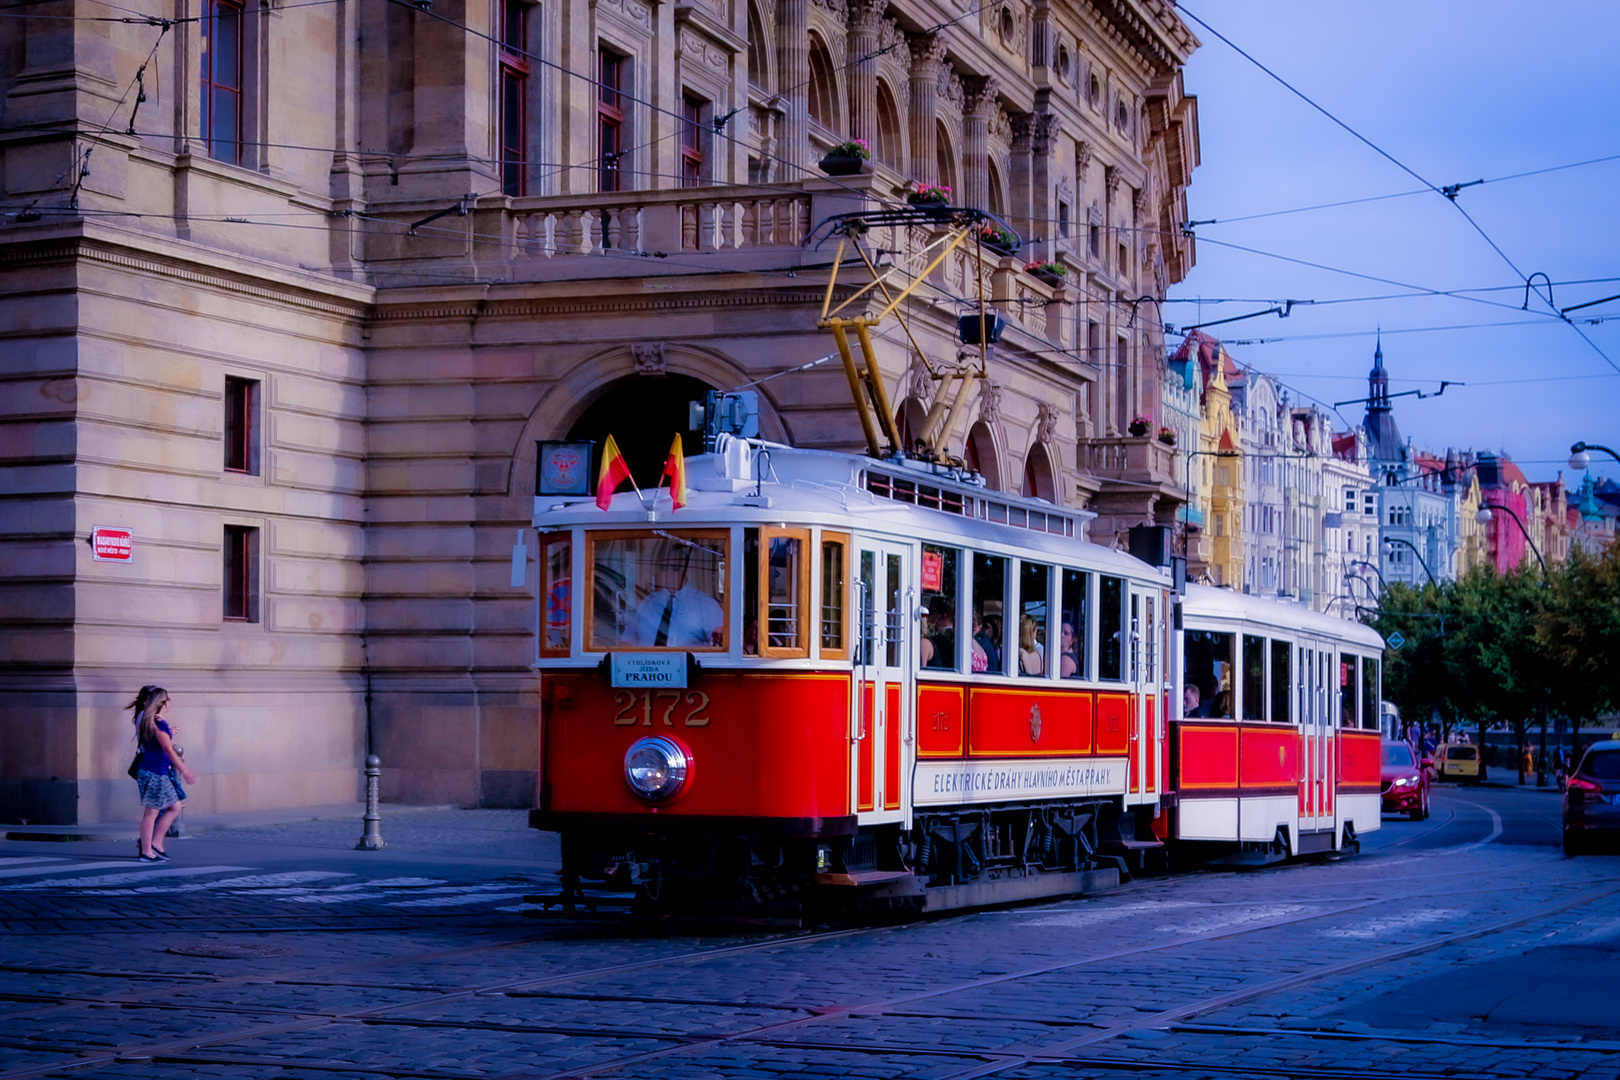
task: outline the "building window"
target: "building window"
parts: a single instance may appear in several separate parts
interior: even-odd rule
[[[527,155],[526,133],[529,66],[527,58],[528,5],[520,0],[504,0],[499,58],[501,171],[503,193],[510,196],[526,195]]]
[[[624,141],[626,120],[624,105],[624,83],[628,65],[627,58],[602,47],[599,51],[599,190],[605,192],[623,190],[623,178],[622,159],[627,152]]]
[[[704,178],[704,130],[706,101],[687,94],[683,99],[683,122],[681,130],[681,182],[683,187],[692,187],[702,185]]]
[[[259,530],[253,527],[226,525],[224,529],[223,546],[223,618],[227,621],[257,623],[259,619],[259,588],[258,565]]]
[[[201,58],[199,66],[201,99],[201,135],[211,157],[233,164],[242,164],[244,18],[242,5],[231,0],[203,0],[200,15]]]
[[[256,381],[226,376],[224,386],[224,438],[225,442],[224,471],[257,475],[258,471],[257,432],[256,414],[259,385]]]
[[[1068,202],[1059,200],[1058,205],[1058,233],[1060,238],[1068,238],[1070,234],[1070,207]]]
[[[811,37],[809,59],[810,84],[807,100],[808,111],[811,121],[830,131],[837,131],[842,127],[837,122],[838,108],[833,65],[827,48],[819,38]]]
[[[1088,244],[1089,254],[1094,258],[1100,258],[1101,226],[1094,223],[1089,225]]]

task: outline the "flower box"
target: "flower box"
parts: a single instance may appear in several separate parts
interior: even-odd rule
[[[1145,437],[1151,432],[1152,426],[1149,420],[1142,416],[1137,416],[1130,421],[1127,427],[1128,434],[1133,437]]]
[[[1172,447],[1176,445],[1176,434],[1173,429],[1166,426],[1159,429],[1157,433],[1157,437],[1160,442],[1168,446]]]
[[[952,192],[949,186],[919,183],[914,190],[908,193],[906,197],[907,203],[914,206],[932,207],[939,206],[950,206],[952,198]]]
[[[855,175],[863,172],[870,157],[870,150],[866,140],[856,139],[839,144],[831,149],[819,162],[819,166],[824,173],[830,176],[840,176]]]

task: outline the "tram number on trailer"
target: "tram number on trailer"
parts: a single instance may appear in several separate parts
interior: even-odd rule
[[[675,726],[675,712],[685,706],[682,722],[687,727],[708,726],[711,718],[704,714],[710,705],[710,696],[702,691],[650,690],[639,691],[619,690],[614,695],[615,705],[620,707],[613,724],[620,726],[631,726],[639,723],[643,726],[654,726],[655,711],[660,717],[664,726]]]

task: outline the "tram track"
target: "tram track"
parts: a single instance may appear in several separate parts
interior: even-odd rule
[[[2,1045],[41,1052],[78,1053],[79,1058],[0,1072],[0,1080],[19,1080],[137,1058],[179,1063],[272,1067],[317,1073],[350,1072],[445,1078],[490,1074],[400,1067],[359,1068],[351,1061],[321,1063],[264,1055],[243,1055],[208,1050],[240,1041],[345,1023],[444,1028],[611,1039],[639,1038],[671,1043],[668,1047],[581,1069],[546,1074],[558,1080],[618,1071],[673,1054],[738,1043],[813,1046],[810,1042],[782,1036],[805,1026],[844,1017],[912,1014],[899,1006],[1080,967],[1260,933],[1287,926],[1349,914],[1373,906],[1451,894],[1455,888],[1415,889],[1391,895],[1386,891],[1346,902],[1333,898],[1315,900],[1328,908],[1145,944],[940,987],[879,1002],[826,1008],[789,1003],[722,1003],[693,999],[693,1007],[742,1006],[760,1011],[790,1010],[815,1013],[735,1032],[715,1035],[635,1032],[590,1025],[523,1025],[409,1018],[392,1014],[478,996],[549,996],[547,989],[599,978],[744,953],[925,926],[871,927],[789,935],[534,978],[511,979],[480,986],[434,987],[407,985],[397,989],[425,994],[419,999],[355,1011],[288,1011],[236,1005],[214,1007],[210,1012],[283,1021],[157,1044],[127,1044],[86,1053],[83,1046],[58,1048],[42,1042],[21,1044],[8,1038]],[[1110,1029],[1012,1058],[993,1052],[954,1051],[950,1056],[980,1058],[984,1066],[951,1075],[952,1080],[992,1075],[1024,1063],[1052,1061],[1056,1049],[1077,1049],[1142,1028],[1186,1019],[1233,1003],[1488,933],[1599,899],[1620,890],[1613,878],[1569,884],[1606,885],[1475,929],[1327,967],[1184,1006],[1133,1025]],[[376,983],[323,982],[307,971],[258,972],[221,978],[176,972],[182,986],[109,996],[60,995],[58,1007],[27,1012],[34,1016],[85,1005],[164,1009],[196,1009],[194,1005],[153,1000],[208,985],[271,983],[380,988]],[[431,950],[398,957],[382,957],[325,969],[335,975],[395,964],[420,963],[545,942],[564,935],[545,934],[451,950]],[[36,974],[110,974],[36,965],[0,965],[0,970],[24,970]],[[922,1053],[925,1047],[839,1047],[845,1051],[876,1053]],[[1490,870],[1446,873],[1447,878],[1489,876]],[[1090,1057],[1071,1055],[1062,1059],[1091,1065]],[[142,978],[165,978],[164,974],[141,973]],[[1114,1068],[1098,1059],[1095,1067]]]

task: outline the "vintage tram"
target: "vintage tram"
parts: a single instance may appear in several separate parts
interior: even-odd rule
[[[561,833],[564,908],[614,895],[646,907],[786,914],[871,908],[936,910],[1103,889],[1169,843],[1196,842],[1214,854],[1261,857],[1337,848],[1377,824],[1377,741],[1372,735],[1369,819],[1360,735],[1338,730],[1331,657],[1355,654],[1350,685],[1377,697],[1377,637],[1336,621],[1195,588],[1187,599],[1195,678],[1208,681],[1210,706],[1183,718],[1182,639],[1169,572],[1085,539],[1090,513],[988,490],[974,476],[935,464],[790,448],[722,435],[715,452],[687,461],[688,504],[676,510],[669,493],[620,492],[605,511],[589,499],[537,496],[534,517],[542,575],[537,658],[542,696],[540,788],[532,825]],[[1251,638],[1264,641],[1259,681],[1251,687]],[[1284,775],[1294,776],[1296,814],[1285,813]]]

